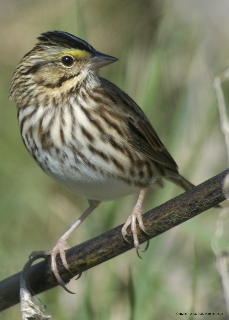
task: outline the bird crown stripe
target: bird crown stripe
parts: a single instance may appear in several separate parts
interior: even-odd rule
[[[42,33],[37,39],[41,42],[48,42],[50,46],[51,45],[54,45],[61,46],[69,48],[74,48],[89,52],[91,52],[95,50],[94,48],[85,41],[73,35],[66,32],[56,31],[49,31],[51,32]]]

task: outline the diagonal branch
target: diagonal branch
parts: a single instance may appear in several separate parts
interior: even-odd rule
[[[143,219],[146,230],[149,235],[144,234],[142,231],[138,230],[138,236],[140,244],[192,218],[225,200],[225,196],[223,192],[223,183],[225,176],[229,173],[229,169],[225,171],[199,185],[194,188],[167,202],[149,211],[143,215]],[[123,239],[121,233],[122,225],[115,228],[95,238],[67,250],[67,260],[72,274],[64,269],[59,257],[57,258],[58,268],[61,278],[67,283],[72,277],[100,264],[121,254],[133,248],[132,237],[130,231],[128,233],[128,238],[131,243],[126,243]],[[50,269],[50,260],[48,257],[47,262],[43,261],[33,266],[29,270],[29,283],[34,295],[50,289],[58,285]],[[0,282],[0,312],[18,303],[19,303],[19,288],[21,272],[20,272]]]

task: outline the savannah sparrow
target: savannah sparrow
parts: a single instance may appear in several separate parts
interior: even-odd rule
[[[77,37],[66,32],[59,31],[45,32],[40,36],[34,48],[24,56],[15,71],[12,80],[10,90],[10,98],[15,100],[17,104],[19,127],[24,144],[30,154],[44,171],[57,182],[65,188],[78,195],[88,199],[89,207],[83,214],[57,242],[52,250],[43,252],[51,255],[51,264],[52,270],[59,284],[65,286],[58,272],[56,262],[56,256],[59,251],[64,267],[69,270],[65,255],[65,250],[68,246],[67,239],[89,214],[103,201],[113,200],[140,190],[137,202],[122,229],[122,236],[126,241],[127,227],[131,226],[135,248],[139,248],[136,226],[138,222],[140,228],[145,232],[142,216],[142,204],[147,190],[151,183],[163,187],[162,177],[171,181],[186,190],[194,186],[179,174],[177,165],[160,140],[146,116],[137,104],[122,90],[107,80],[99,77],[97,69],[114,62],[119,59],[98,52],[91,45]]]

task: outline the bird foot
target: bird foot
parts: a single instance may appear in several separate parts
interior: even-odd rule
[[[132,212],[130,216],[127,219],[123,227],[122,228],[122,235],[125,241],[128,242],[130,241],[126,238],[127,233],[127,229],[130,225],[131,227],[131,231],[133,236],[134,246],[137,250],[140,249],[140,245],[138,240],[137,231],[137,223],[135,222],[138,222],[140,228],[144,233],[148,234],[145,229],[144,224],[142,218],[142,208],[141,204],[137,203],[134,207]]]
[[[50,255],[51,257],[51,269],[54,274],[55,277],[60,286],[64,288],[67,292],[72,293],[74,292],[69,291],[65,285],[64,281],[61,278],[58,271],[56,260],[57,255],[59,252],[61,260],[65,269],[69,271],[71,273],[69,266],[66,259],[66,254],[65,250],[69,248],[69,247],[66,240],[64,234],[57,242],[53,249],[52,250],[42,251],[35,251],[31,253],[30,258],[38,255],[42,255],[46,256]]]

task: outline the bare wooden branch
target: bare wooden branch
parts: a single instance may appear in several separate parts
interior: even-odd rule
[[[192,218],[225,200],[225,196],[222,189],[224,178],[229,173],[229,169],[223,172],[190,190],[171,200],[149,211],[143,215],[143,219],[148,235],[144,234],[141,230],[137,230],[140,243],[144,242]],[[115,257],[133,248],[132,237],[129,229],[128,238],[131,243],[126,243],[123,239],[121,233],[122,225],[115,228],[95,238],[85,242],[72,248],[67,251],[67,260],[72,274],[64,269],[59,257],[57,259],[59,273],[65,282],[69,282],[72,277]],[[30,268],[28,277],[30,286],[34,294],[37,294],[50,289],[58,285],[55,278],[52,273],[50,267],[50,258],[37,264]],[[19,303],[19,288],[21,272],[20,272],[0,282],[0,311]]]

